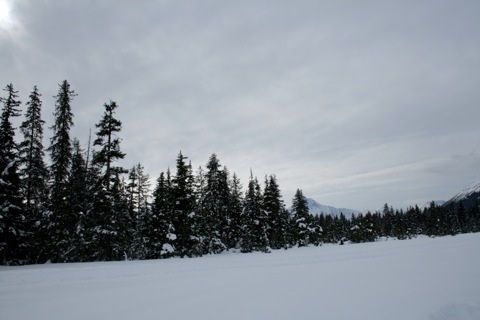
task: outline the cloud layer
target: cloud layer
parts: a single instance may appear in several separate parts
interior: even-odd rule
[[[287,203],[297,187],[323,204],[360,209],[374,209],[386,202],[401,206],[449,197],[480,175],[479,77],[480,71],[480,3],[476,1],[212,1],[18,1],[11,2],[14,25],[0,27],[0,63],[3,86],[12,82],[25,100],[36,83],[43,94],[45,119],[50,120],[58,82],[67,78],[78,95],[74,103],[75,123],[74,133],[86,144],[89,130],[100,118],[103,104],[113,98],[119,105],[118,117],[124,122],[122,135],[127,167],[142,161],[153,178],[170,166],[173,170],[175,157],[180,150],[191,159],[194,166],[204,165],[213,152],[246,183],[251,169],[261,178],[266,174],[276,173]]]

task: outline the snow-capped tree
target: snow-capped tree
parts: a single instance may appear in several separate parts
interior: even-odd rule
[[[216,155],[212,154],[206,166],[207,171],[205,175],[206,183],[200,203],[199,213],[201,217],[200,233],[203,240],[203,249],[204,253],[219,253],[227,249],[227,241],[229,225],[229,202],[230,198],[227,173],[226,171],[221,169],[220,163]]]
[[[267,217],[263,208],[263,198],[260,186],[258,182],[257,178],[253,178],[253,174],[251,174],[247,190],[246,190],[242,215],[242,233],[241,248],[242,252],[261,251],[268,252],[267,218]]]
[[[294,245],[303,246],[310,244],[312,229],[312,217],[309,212],[308,204],[307,200],[303,194],[302,190],[298,189],[297,190],[292,201],[292,225],[293,237]]]

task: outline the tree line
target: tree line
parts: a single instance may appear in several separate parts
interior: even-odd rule
[[[18,93],[11,83],[5,87],[6,96],[0,99],[3,104],[0,127],[0,262],[5,265],[56,262],[104,261],[130,259],[153,259],[173,257],[192,257],[218,253],[233,249],[243,252],[264,251],[327,243],[361,242],[374,241],[380,237],[408,238],[423,234],[433,236],[480,231],[480,217],[478,206],[471,208],[455,207],[443,208],[434,204],[423,210],[416,207],[403,211],[395,211],[386,204],[383,212],[360,214],[347,219],[343,214],[338,216],[310,214],[307,200],[300,189],[296,190],[291,209],[286,209],[276,175],[267,175],[262,184],[252,172],[245,190],[235,173],[231,174],[226,166],[222,166],[217,156],[212,154],[205,167],[200,166],[194,174],[191,162],[180,152],[176,160],[175,173],[168,170],[161,172],[154,186],[150,186],[150,178],[140,163],[129,169],[124,168],[118,164],[126,155],[121,149],[122,122],[116,118],[117,103],[113,101],[104,104],[104,113],[95,126],[95,140],[88,142],[87,150],[82,149],[79,140],[70,136],[70,130],[73,125],[72,103],[76,94],[66,79],[60,85],[55,100],[54,124],[49,128],[52,134],[48,148],[43,147],[44,126],[41,95],[35,85],[29,96],[20,130],[23,140],[16,142],[12,119],[21,115]],[[46,152],[51,158],[46,162]]]

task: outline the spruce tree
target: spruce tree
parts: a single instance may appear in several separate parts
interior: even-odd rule
[[[25,121],[21,124],[20,128],[24,138],[19,146],[19,150],[22,166],[21,172],[23,192],[25,200],[25,204],[29,213],[38,212],[45,203],[47,187],[46,183],[48,176],[48,170],[44,161],[43,132],[43,126],[45,123],[41,117],[42,102],[40,99],[41,95],[38,91],[37,85],[33,89],[30,95],[30,99],[27,103],[27,109],[25,115]]]
[[[92,198],[88,191],[87,180],[87,169],[83,151],[78,140],[74,137],[73,144],[73,151],[71,168],[68,182],[69,190],[67,202],[70,206],[69,210],[75,222],[75,226],[71,243],[72,250],[69,251],[69,261],[89,261],[88,246],[88,239],[86,233],[86,213],[88,209],[88,205]]]
[[[144,217],[144,232],[146,252],[146,258],[149,259],[165,258],[174,255],[175,251],[173,242],[176,238],[175,231],[171,220],[172,214],[172,188],[169,173],[166,178],[164,172],[162,172],[157,180],[157,183],[153,194],[152,213]]]
[[[3,264],[13,264],[24,263],[26,257],[25,248],[26,244],[25,223],[25,217],[22,210],[22,199],[20,193],[21,186],[20,177],[18,171],[19,164],[18,147],[15,141],[15,129],[12,124],[12,118],[19,116],[19,107],[21,102],[18,99],[18,92],[14,90],[13,85],[9,83],[4,90],[8,93],[6,98],[0,98],[3,106],[0,122],[0,229],[0,262]]]
[[[311,216],[309,213],[308,203],[301,189],[297,189],[292,202],[292,219],[293,235],[294,245],[303,246],[308,245],[310,242],[312,226],[311,223]]]
[[[194,181],[192,173],[191,165],[186,163],[186,158],[180,152],[177,158],[176,165],[176,174],[172,181],[173,188],[172,192],[173,202],[173,209],[172,222],[176,237],[174,244],[176,253],[182,257],[187,256],[201,255],[202,253],[197,246],[202,242],[195,230],[197,229],[196,225],[198,217],[196,217],[195,206],[196,201],[193,187]]]
[[[68,180],[72,158],[72,142],[70,136],[70,130],[73,125],[73,114],[71,108],[71,102],[76,95],[73,89],[71,91],[70,85],[66,79],[59,86],[59,91],[56,97],[55,110],[55,123],[51,128],[53,131],[53,135],[50,141],[50,147],[47,149],[50,153],[52,163],[50,168],[51,178],[51,207],[54,215],[58,216],[60,221],[62,220],[61,215],[65,214],[68,209],[67,205],[64,200],[68,194]]]
[[[230,194],[229,207],[229,233],[227,245],[229,248],[233,248],[238,249],[241,247],[242,227],[242,217],[243,203],[242,186],[240,180],[235,173],[229,183]]]
[[[146,240],[145,231],[149,226],[147,225],[151,217],[150,205],[148,202],[150,182],[149,181],[149,175],[144,172],[144,168],[139,162],[130,172],[129,178],[136,182],[129,187],[131,193],[129,197],[130,199],[130,217],[133,222],[132,228],[133,232],[133,250],[138,258],[143,259],[148,255],[148,247],[145,246],[144,240]],[[132,204],[132,198],[135,198]]]
[[[267,218],[263,209],[263,198],[260,186],[257,179],[253,178],[253,174],[251,174],[247,190],[245,194],[244,207],[242,214],[242,233],[241,248],[242,252],[261,251],[268,252],[267,220]]]
[[[204,243],[203,245],[204,253],[219,253],[227,249],[226,243],[228,235],[229,209],[229,204],[230,196],[229,192],[227,172],[221,169],[220,163],[216,155],[212,154],[207,164],[206,180],[206,184],[200,207],[200,213],[202,220],[201,233]]]
[[[29,260],[32,262],[39,262],[43,260],[39,255],[42,251],[44,237],[41,230],[45,227],[46,222],[43,218],[46,203],[48,196],[48,170],[44,160],[43,133],[43,126],[46,122],[41,119],[41,110],[42,106],[41,95],[35,85],[27,103],[27,109],[25,114],[25,118],[20,127],[23,136],[23,140],[19,145],[19,154],[21,165],[20,172],[22,189],[23,193],[26,219],[28,231],[28,242]]]
[[[103,117],[96,126],[98,130],[96,139],[93,144],[95,146],[99,146],[100,150],[96,152],[93,161],[103,168],[103,174],[102,183],[106,191],[109,192],[111,188],[112,181],[112,177],[116,172],[121,173],[125,171],[122,167],[114,166],[114,162],[125,158],[125,154],[120,149],[120,140],[116,134],[121,131],[122,122],[115,118],[115,111],[118,106],[113,100],[109,104],[105,103],[104,105],[105,109]]]
[[[274,249],[284,248],[287,244],[286,239],[288,220],[288,215],[286,212],[285,207],[281,198],[281,194],[277,180],[274,174],[266,177],[264,195],[263,208],[268,218],[268,233],[267,231],[270,246]]]
[[[132,238],[133,227],[131,226],[132,218],[128,212],[121,175],[127,172],[123,167],[114,165],[116,161],[122,160],[126,156],[120,149],[120,139],[117,135],[121,130],[121,121],[115,118],[116,102],[104,103],[105,110],[102,118],[96,126],[98,130],[96,133],[97,137],[93,143],[93,147],[98,146],[99,150],[94,151],[92,165],[94,169],[96,180],[93,187],[94,198],[89,213],[88,222],[89,236],[98,249],[94,254],[94,259],[105,260],[117,260],[132,256],[130,242]]]
[[[50,213],[46,215],[48,219],[46,229],[48,239],[48,243],[45,244],[48,255],[53,262],[69,261],[67,256],[70,249],[77,222],[75,218],[71,213],[70,206],[67,201],[69,194],[69,189],[68,180],[70,173],[70,169],[72,158],[72,141],[70,137],[70,130],[73,125],[73,114],[71,108],[71,102],[76,95],[66,79],[59,85],[59,91],[55,98],[56,99],[54,116],[55,120],[54,125],[49,128],[53,130],[53,135],[50,140],[50,145],[48,149],[51,158],[50,175],[50,196],[49,203]]]

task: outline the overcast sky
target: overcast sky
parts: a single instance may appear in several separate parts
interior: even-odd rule
[[[51,0],[0,0],[9,4],[10,14],[0,14],[0,77],[2,89],[11,81],[25,103],[35,84],[43,95],[43,116],[50,127],[59,83],[66,78],[78,95],[72,105],[75,123],[71,133],[86,147],[89,130],[103,115],[103,104],[111,99],[119,104],[117,116],[123,123],[121,148],[128,154],[122,164],[128,168],[141,161],[154,182],[160,173],[170,167],[175,173],[175,160],[180,150],[191,160],[194,170],[205,165],[212,152],[247,185],[250,169],[263,182],[265,174],[276,174],[287,205],[297,188],[323,204],[362,210],[381,208],[385,202],[397,208],[439,199],[447,200],[480,176],[480,1],[453,0],[351,1],[331,0],[211,1]],[[52,131],[45,129],[45,137],[50,138]]]

